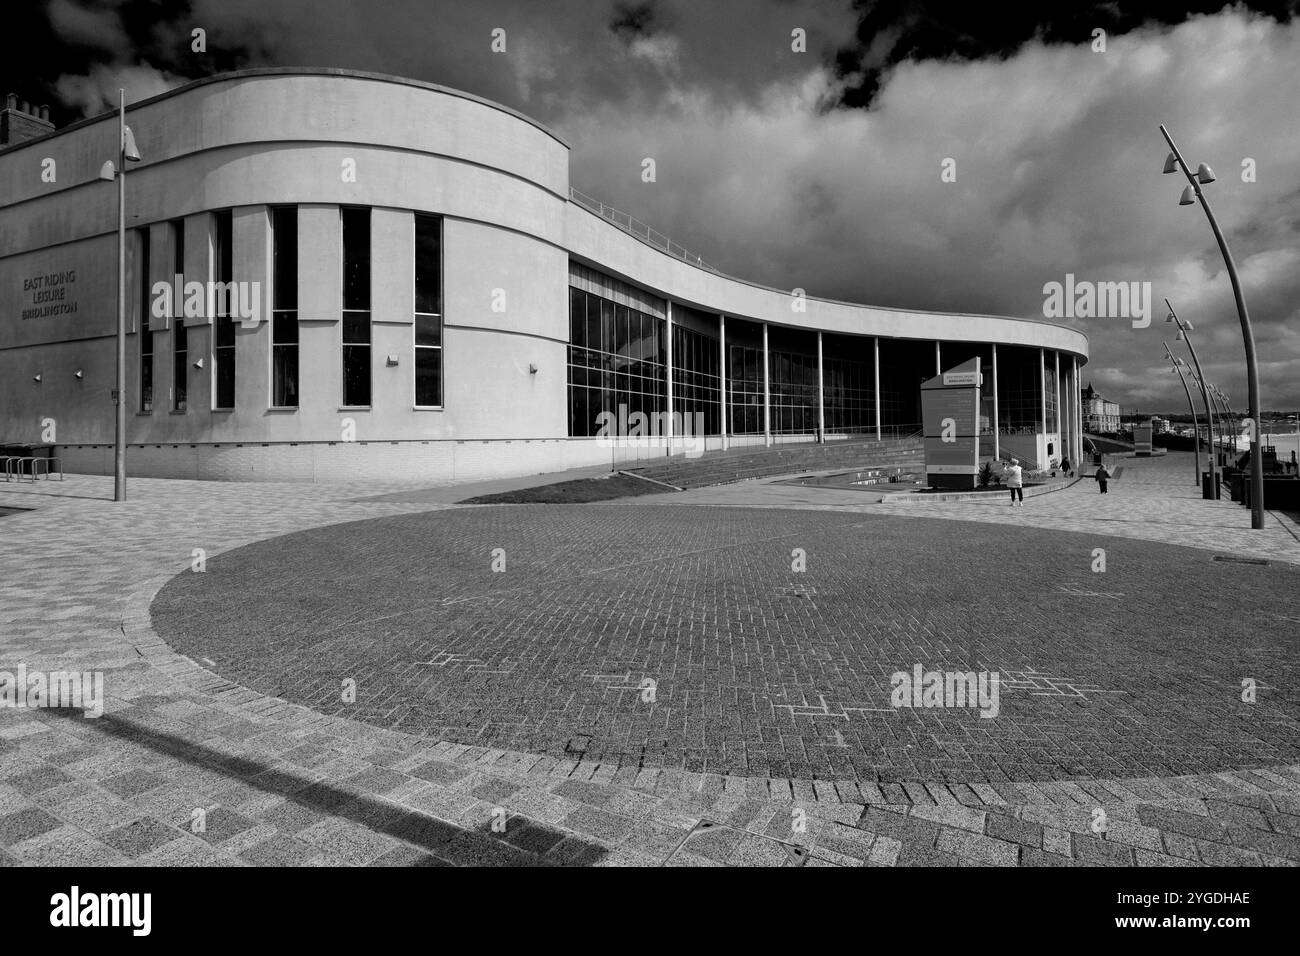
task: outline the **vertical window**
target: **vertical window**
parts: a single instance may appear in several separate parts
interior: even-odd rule
[[[147,228],[138,231],[140,241],[139,246],[141,254],[138,262],[140,310],[139,332],[140,378],[140,411],[146,413],[151,412],[153,405],[153,337],[150,325],[151,306],[150,295],[151,290],[150,275],[150,234]]]
[[[442,382],[441,246],[441,221],[439,217],[416,215],[415,220],[415,405],[423,407],[441,407],[443,403]]]
[[[629,415],[640,411],[649,417],[658,416],[665,408],[664,379],[665,358],[661,351],[663,319],[571,286],[570,295],[570,340],[568,364],[569,400],[569,435],[574,436],[591,436],[597,433],[597,416],[607,411],[617,415],[621,404]],[[660,425],[656,418],[652,427]]]
[[[172,404],[173,410],[183,412],[187,407],[187,329],[184,324],[183,311],[183,295],[173,302],[173,371]],[[172,243],[174,256],[173,269],[177,283],[183,290],[184,282],[184,220],[176,220],[171,223]]]
[[[234,323],[231,313],[231,305],[235,298],[233,278],[233,224],[231,210],[225,210],[215,214],[215,260],[218,288],[215,298],[216,311],[213,324],[213,353],[215,396],[213,409],[233,409],[235,402],[236,353]]]
[[[298,407],[299,356],[297,256],[297,206],[281,206],[272,208],[273,259],[272,288],[273,299],[272,372],[272,406],[285,408]]]
[[[343,406],[369,406],[371,402],[370,230],[370,210],[363,208],[343,208],[341,212],[343,248],[343,314],[342,319]]]

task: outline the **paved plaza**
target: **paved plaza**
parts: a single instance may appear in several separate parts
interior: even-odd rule
[[[0,515],[4,669],[103,671],[108,702],[101,718],[54,710],[0,709],[0,863],[768,865],[1300,864],[1300,726],[1295,639],[1300,618],[1300,527],[1283,514],[1257,532],[1237,504],[1200,501],[1188,455],[1128,461],[1104,498],[1089,479],[1010,509],[1003,499],[930,503],[760,481],[587,506],[455,506],[496,486],[429,489],[394,482],[311,486],[131,480],[131,501],[114,505],[106,477],[0,487]],[[893,708],[890,675],[913,669],[1000,672],[998,716],[986,720],[976,708]]]

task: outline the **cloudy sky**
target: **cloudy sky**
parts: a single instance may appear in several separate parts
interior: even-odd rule
[[[854,0],[479,0],[475,2],[311,0],[24,0],[7,18],[0,68],[7,88],[34,102],[50,102],[60,124],[110,107],[121,84],[138,100],[198,76],[247,66],[335,66],[400,74],[445,84],[503,102],[556,128],[572,145],[572,184],[640,218],[730,274],[811,294],[887,306],[1043,317],[1044,283],[1066,279],[1146,282],[1196,326],[1195,341],[1208,375],[1245,407],[1244,352],[1227,274],[1202,210],[1177,205],[1184,180],[1160,174],[1167,150],[1157,127],[1165,122],[1191,163],[1209,162],[1219,179],[1207,189],[1240,269],[1259,347],[1264,409],[1300,407],[1300,28],[1296,0],[1258,4],[1053,4],[1014,20],[993,19],[984,4]],[[1177,410],[1187,404],[1163,357],[1162,338],[1172,341],[1161,304],[1146,330],[1118,318],[1063,319],[1090,334],[1092,358],[1084,377],[1129,409]],[[207,53],[190,52],[194,27],[207,31]],[[656,160],[657,182],[640,180],[645,157]],[[506,52],[491,52],[492,30],[505,30]],[[954,160],[955,182],[942,181],[943,161]],[[795,29],[806,34],[806,52],[792,50]]]

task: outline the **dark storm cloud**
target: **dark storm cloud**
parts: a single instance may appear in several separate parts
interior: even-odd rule
[[[949,59],[970,60],[1008,57],[1030,41],[1051,44],[1078,44],[1091,42],[1094,30],[1101,29],[1113,37],[1150,24],[1178,24],[1193,15],[1217,13],[1230,5],[1221,0],[1184,0],[1180,2],[1065,2],[989,5],[960,0],[939,3],[934,0],[854,0],[853,7],[859,15],[855,41],[836,54],[836,72],[847,81],[840,102],[853,108],[871,105],[889,68],[901,62]],[[1285,22],[1296,15],[1297,0],[1268,0],[1239,5]]]
[[[853,6],[848,0],[694,0],[435,3],[419,0],[367,4],[337,0],[193,0],[188,4],[51,0],[16,14],[29,52],[30,75],[9,76],[9,86],[30,100],[59,95],[63,121],[105,108],[124,84],[136,100],[193,77],[245,65],[332,66],[394,73],[445,84],[506,103],[557,128],[572,144],[572,183],[635,215],[734,275],[812,294],[906,308],[1042,316],[1043,285],[1069,274],[1096,281],[1147,281],[1195,324],[1208,376],[1241,397],[1241,345],[1231,291],[1201,210],[1176,205],[1181,183],[1159,171],[1166,150],[1156,127],[1166,121],[1193,162],[1208,161],[1220,175],[1209,191],[1240,264],[1260,342],[1266,405],[1300,405],[1300,188],[1300,33],[1288,3],[1187,16],[1187,5],[1055,4],[1023,11],[972,3],[949,9],[894,0]],[[1073,320],[1092,339],[1089,379],[1126,406],[1177,408],[1182,389],[1162,368],[1163,306],[1146,330],[1119,320]],[[190,30],[207,30],[208,53],[190,51]],[[1241,165],[1248,157],[1258,164],[1257,183],[1242,182]],[[791,51],[791,30],[807,31],[807,54]],[[1107,30],[1106,53],[1091,50],[1092,29]],[[940,182],[940,163],[956,161],[957,182]],[[657,182],[640,180],[645,157],[656,159]],[[490,51],[495,28],[506,30],[507,52]]]

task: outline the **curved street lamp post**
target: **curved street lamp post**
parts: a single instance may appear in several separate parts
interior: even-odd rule
[[[1262,450],[1259,437],[1260,392],[1255,343],[1246,304],[1235,264],[1225,239],[1201,186],[1216,180],[1208,164],[1200,164],[1195,174],[1190,170],[1165,126],[1161,124],[1159,128],[1171,151],[1165,162],[1163,172],[1172,173],[1181,169],[1189,183],[1180,199],[1180,205],[1190,205],[1198,201],[1206,215],[1219,247],[1230,278],[1242,331],[1247,367],[1248,401],[1247,415],[1253,422],[1250,450],[1251,464],[1250,473],[1251,489],[1252,529],[1264,529],[1263,476]]]
[[[1174,356],[1167,343],[1162,343],[1166,350],[1167,355],[1172,365],[1172,370],[1178,374],[1184,388],[1187,397],[1192,418],[1194,443],[1194,464],[1195,482],[1199,485],[1201,481],[1200,476],[1200,458],[1199,425],[1193,400],[1182,370],[1186,363]]]
[[[1164,300],[1169,311],[1166,320],[1175,324],[1178,330],[1177,340],[1186,341],[1195,370],[1195,378],[1199,386],[1207,418],[1207,441],[1208,445],[1207,462],[1207,469],[1212,474],[1216,466],[1215,448],[1216,444],[1215,419],[1205,378],[1189,334],[1193,329],[1192,323],[1182,321],[1177,315],[1167,296]]]

